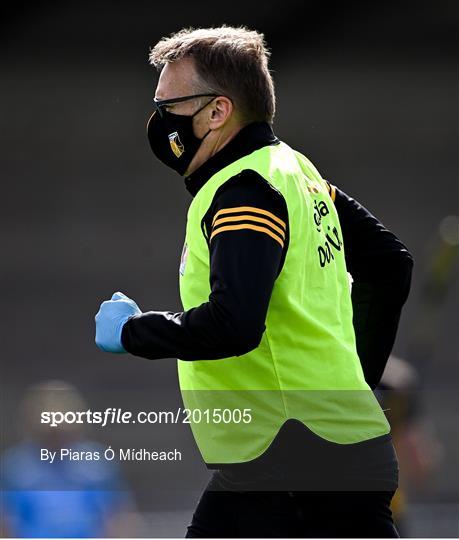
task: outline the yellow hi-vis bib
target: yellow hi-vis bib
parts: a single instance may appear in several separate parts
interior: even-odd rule
[[[324,181],[310,161],[284,143],[272,146],[266,146],[232,163],[211,177],[196,195],[189,207],[184,252],[187,258],[180,267],[180,293],[184,309],[188,310],[207,301],[210,293],[209,276],[209,247],[201,227],[201,221],[210,206],[217,189],[232,177],[247,169],[255,171],[283,195],[288,208],[290,238],[284,265],[274,285],[265,323],[266,329],[258,347],[244,355],[214,360],[178,361],[179,382],[193,433],[204,460],[210,464],[239,463],[255,459],[266,450],[283,424],[290,418],[298,419],[317,435],[329,441],[341,444],[360,442],[388,433],[390,429],[386,418],[371,390],[366,383],[356,349],[349,281],[345,263],[342,235],[337,213]]]

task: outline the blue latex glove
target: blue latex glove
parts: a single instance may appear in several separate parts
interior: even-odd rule
[[[120,292],[115,292],[111,299],[102,303],[98,312],[95,317],[96,327],[96,334],[95,341],[97,346],[104,351],[115,353],[125,353],[127,352],[122,345],[121,340],[122,329],[127,320],[133,316],[142,313],[137,304],[127,296]]]

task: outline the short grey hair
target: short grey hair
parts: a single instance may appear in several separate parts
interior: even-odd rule
[[[245,27],[233,27],[224,25],[216,28],[188,28],[161,39],[150,51],[149,57],[150,63],[160,70],[168,63],[187,57],[192,58],[199,78],[196,82],[202,91],[224,95],[231,99],[244,121],[264,121],[272,123],[275,113],[275,93],[273,80],[268,65],[270,54],[263,34]]]

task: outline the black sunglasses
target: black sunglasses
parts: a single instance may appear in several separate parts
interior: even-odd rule
[[[169,105],[181,102],[200,97],[218,97],[219,94],[207,93],[202,94],[197,94],[188,96],[184,96],[176,98],[171,98],[163,100],[158,100],[154,97],[153,102],[155,107],[155,111],[162,117],[162,112],[161,108]]]

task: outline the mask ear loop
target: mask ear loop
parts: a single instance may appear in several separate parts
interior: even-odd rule
[[[191,117],[192,118],[196,115],[216,99],[217,96],[216,96],[213,98],[207,103],[199,109],[192,114]],[[198,139],[202,142],[208,135],[212,130],[209,127],[209,129],[205,135],[200,139]]]
[[[159,114],[157,110],[154,110],[152,114],[150,116],[146,124],[146,129],[148,133],[148,127],[153,118],[156,114]]]

